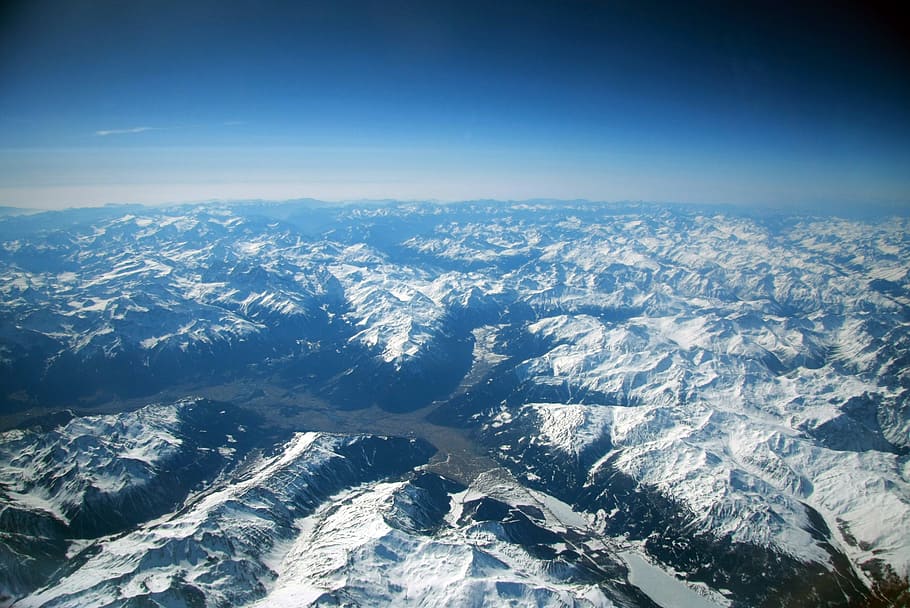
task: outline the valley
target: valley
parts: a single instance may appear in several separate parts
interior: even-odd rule
[[[0,500],[0,558],[9,564],[32,560],[35,578],[10,568],[3,593],[18,606],[118,605],[152,600],[165,605],[278,605],[301,593],[314,605],[366,601],[429,606],[438,594],[494,604],[661,606],[661,576],[715,606],[886,606],[906,598],[910,543],[903,532],[910,523],[910,251],[906,219],[858,220],[816,216],[756,215],[714,208],[541,202],[479,203],[448,205],[409,203],[339,206],[257,203],[156,209],[132,208],[7,218],[0,222]],[[169,447],[153,457],[137,448],[146,435]],[[407,583],[440,563],[419,589]],[[297,586],[303,571],[321,572]]]

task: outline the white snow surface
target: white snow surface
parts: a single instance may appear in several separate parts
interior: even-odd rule
[[[148,406],[133,412],[112,415],[77,417],[63,426],[44,433],[34,430],[15,430],[0,434],[0,483],[6,490],[11,505],[48,512],[63,522],[68,522],[67,513],[81,504],[86,491],[94,490],[113,495],[128,487],[147,483],[156,473],[156,465],[177,452],[182,442],[178,432],[180,409],[192,405],[193,400],[184,400],[173,404]]]
[[[236,482],[215,486],[174,515],[146,525],[131,533],[98,542],[100,550],[76,570],[52,586],[36,592],[16,603],[22,606],[104,606],[153,593],[166,593],[184,581],[202,590],[211,605],[239,605],[256,597],[258,587],[268,582],[274,575],[261,557],[274,547],[295,534],[293,504],[313,484],[326,483],[319,476],[329,474],[329,462],[344,460],[332,449],[351,439],[316,433],[300,433],[288,442],[278,454],[261,458],[250,466],[246,475]]]
[[[336,233],[306,238],[286,224],[260,222],[226,208],[152,210],[101,222],[48,243],[17,236],[0,243],[0,312],[10,321],[7,331],[46,337],[66,353],[113,356],[132,346],[152,352],[204,349],[267,337],[277,323],[336,313],[350,326],[345,338],[393,366],[416,365],[446,331],[449,315],[467,304],[497,302],[493,314],[479,315],[478,326],[497,328],[510,321],[509,310],[522,310],[520,334],[534,345],[520,361],[505,362],[530,397],[511,408],[487,403],[489,427],[528,424],[530,440],[551,444],[560,454],[591,456],[591,475],[610,458],[623,472],[689,507],[699,529],[775,547],[805,560],[828,561],[806,530],[805,503],[823,515],[838,547],[858,565],[877,557],[906,574],[910,563],[910,467],[899,451],[910,448],[910,315],[910,220],[902,217],[868,221],[818,217],[756,218],[710,209],[562,207],[529,203],[489,208],[479,220],[476,206],[364,207],[345,212],[352,232],[376,219],[415,218],[432,227],[406,232],[388,249]],[[484,352],[510,353],[491,329],[480,336]],[[19,498],[59,513],[60,500],[20,492]],[[28,481],[22,465],[4,464],[5,476]],[[28,262],[56,255],[60,265],[49,269]],[[11,361],[13,350],[4,348],[0,361]],[[96,480],[113,487],[119,480]]]
[[[312,514],[296,517],[295,500],[309,495],[331,475],[332,466],[346,466],[335,449],[357,438],[317,433],[299,433],[276,454],[253,461],[235,481],[218,485],[190,501],[183,510],[124,535],[97,541],[94,553],[77,569],[54,584],[19,600],[16,606],[113,606],[141,596],[164,603],[177,601],[174,590],[189,584],[205,593],[207,605],[306,606],[333,596],[364,605],[385,606],[514,605],[606,607],[614,606],[598,585],[573,582],[517,545],[503,541],[482,523],[457,522],[463,502],[493,493],[501,498],[531,505],[536,499],[513,481],[489,478],[450,498],[450,512],[438,530],[428,529],[426,492],[406,481],[365,483],[326,498]]]
[[[299,523],[301,533],[277,568],[278,578],[268,595],[254,606],[307,606],[321,599],[342,598],[358,605],[435,607],[480,605],[487,606],[592,606],[608,607],[614,605],[596,585],[575,583],[560,579],[544,561],[534,558],[518,546],[502,541],[481,526],[459,525],[457,521],[463,502],[490,495],[484,481],[453,497],[448,524],[431,534],[420,533],[420,522],[414,520],[415,506],[420,497],[407,482],[370,484],[339,495]],[[496,483],[500,499],[519,499],[519,504],[534,503],[527,491],[508,483]]]

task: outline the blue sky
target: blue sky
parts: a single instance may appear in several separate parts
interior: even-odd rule
[[[38,0],[5,3],[0,13],[0,205],[55,207],[123,202],[153,203],[210,199],[311,197],[332,200],[379,198],[460,200],[474,198],[574,198],[821,207],[876,206],[906,211],[910,205],[910,52],[904,40],[908,27],[886,3],[801,3],[797,8],[774,3],[520,2],[139,2]]]

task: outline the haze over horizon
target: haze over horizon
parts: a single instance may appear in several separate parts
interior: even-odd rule
[[[892,3],[802,3],[797,7],[752,2],[735,7],[714,1],[685,4],[569,2],[565,3],[385,2],[165,2],[125,4],[103,0],[91,3],[7,2],[0,11],[0,205],[49,208],[118,203],[156,203],[219,199],[523,199],[536,198],[664,201],[782,207],[875,207],[904,212],[910,209],[910,60],[906,24]]]

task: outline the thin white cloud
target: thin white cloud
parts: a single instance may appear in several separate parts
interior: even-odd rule
[[[123,129],[112,129],[95,131],[95,136],[106,136],[113,135],[132,134],[146,132],[146,131],[161,130],[161,127],[153,127],[142,126]]]
[[[94,131],[94,135],[99,136],[123,135],[130,134],[136,134],[151,131],[171,130],[175,129],[198,128],[206,127],[212,125],[198,124],[193,125],[174,126],[160,127],[142,126],[120,129],[107,129]],[[223,122],[215,126],[223,126],[228,127],[245,125],[246,121],[234,120]]]

